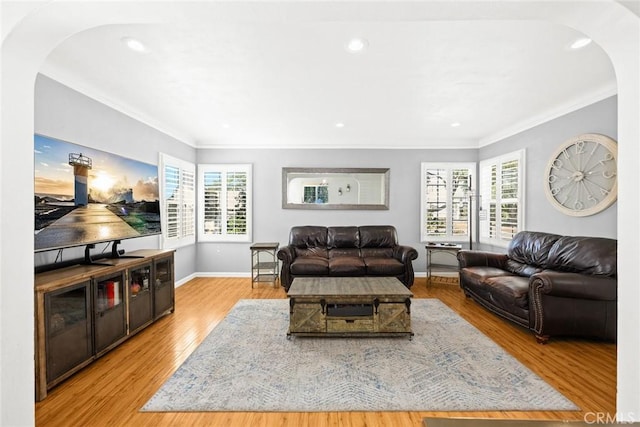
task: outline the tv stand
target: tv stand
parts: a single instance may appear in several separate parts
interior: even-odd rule
[[[95,248],[95,244],[89,244],[85,246],[84,257],[84,261],[81,263],[85,265],[106,266],[111,266],[114,264],[95,262],[91,257],[90,250],[94,248]]]
[[[118,244],[122,243],[121,242],[120,240],[114,240],[112,243],[111,259],[126,258],[134,259],[137,258],[142,258],[145,256],[135,255],[124,255],[125,251],[124,249],[118,249]]]
[[[34,280],[35,306],[35,397],[38,402],[45,398],[48,391],[81,369],[146,328],[153,325],[158,319],[174,311],[175,280],[174,275],[174,250],[141,249],[132,252],[139,259],[125,259],[111,260],[112,264],[88,267],[80,262],[74,265],[35,274]]]

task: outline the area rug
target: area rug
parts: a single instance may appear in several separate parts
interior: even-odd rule
[[[241,300],[145,405],[141,411],[219,411],[304,412],[353,411],[483,411],[506,410],[578,410],[578,407],[437,299],[414,299],[411,308],[413,341],[405,337],[389,338],[314,338],[294,337],[286,339],[289,317],[288,299],[275,300]]]

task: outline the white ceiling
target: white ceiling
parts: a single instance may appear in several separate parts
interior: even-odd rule
[[[206,24],[205,8],[192,22],[181,17],[180,23],[125,25],[106,25],[76,34],[57,47],[43,66],[42,73],[196,147],[232,147],[455,148],[480,146],[616,93],[615,73],[606,54],[594,43],[579,51],[567,48],[581,34],[569,28],[545,22],[519,21],[364,21],[320,19],[316,22],[277,19],[223,20],[218,15],[211,26]],[[353,36],[367,39],[368,49],[356,54],[346,51],[345,45]],[[132,36],[147,45],[146,53],[131,52],[120,40]]]

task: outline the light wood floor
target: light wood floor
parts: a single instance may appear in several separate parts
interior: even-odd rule
[[[52,390],[45,400],[35,405],[37,426],[276,426],[420,426],[424,417],[465,417],[519,419],[552,419],[583,420],[584,414],[591,412],[615,413],[616,379],[616,345],[575,339],[552,339],[548,345],[537,345],[532,334],[497,317],[463,296],[457,285],[439,283],[426,287],[424,278],[417,278],[412,290],[417,298],[438,298],[449,306],[579,406],[582,411],[496,412],[354,412],[298,413],[146,413],[138,411],[194,350],[240,298],[286,298],[285,291],[262,284],[252,290],[248,278],[198,278],[176,289],[176,312],[167,316],[104,356]]]

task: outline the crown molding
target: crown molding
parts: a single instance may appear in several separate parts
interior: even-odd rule
[[[67,87],[112,109],[167,135],[181,142],[194,148],[198,148],[196,141],[192,138],[147,115],[141,113],[137,110],[129,105],[117,102],[110,98],[101,90],[90,85],[80,82],[72,75],[52,65],[47,64],[40,70],[40,74],[49,78]]]
[[[482,138],[478,142],[478,148],[486,146],[535,127],[542,124],[608,98],[617,94],[617,85],[615,81],[609,83],[594,91],[581,97],[575,98],[565,103],[552,108],[523,121],[517,123],[502,130]]]

